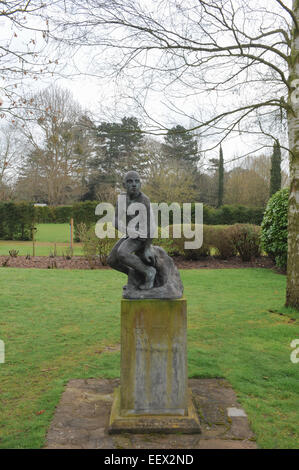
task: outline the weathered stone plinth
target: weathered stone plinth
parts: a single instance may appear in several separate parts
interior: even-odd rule
[[[193,406],[191,394],[187,387],[187,342],[186,338],[187,320],[186,299],[166,300],[155,299],[131,300],[123,299],[121,311],[121,382],[120,389],[116,391],[110,419],[109,432],[185,432],[189,433],[200,432],[198,417]]]
[[[184,433],[168,434],[148,432],[112,433],[108,433],[108,427],[115,390],[119,387],[119,379],[94,379],[74,379],[69,381],[55,410],[55,414],[46,436],[45,448],[50,449],[168,449],[253,449],[257,448],[254,435],[251,430],[246,416],[230,384],[225,379],[188,379],[188,386],[192,391],[195,406],[199,411],[201,418],[201,433]],[[238,416],[230,413],[232,407],[239,410]]]

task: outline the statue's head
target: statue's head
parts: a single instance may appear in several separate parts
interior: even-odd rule
[[[141,183],[139,174],[135,171],[130,171],[125,174],[123,181],[123,184],[127,192],[130,196],[136,196],[140,193]]]

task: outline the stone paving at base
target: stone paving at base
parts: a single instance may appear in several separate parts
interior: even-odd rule
[[[117,434],[111,435],[107,432],[113,397],[113,390],[119,386],[119,379],[76,379],[69,382],[56,409],[55,415],[47,434],[45,448],[50,449],[253,449],[257,448],[254,435],[250,428],[246,414],[237,401],[236,395],[229,383],[223,379],[190,379],[187,384],[192,390],[193,398],[201,423],[201,434]]]

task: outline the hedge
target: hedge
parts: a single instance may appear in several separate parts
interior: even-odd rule
[[[20,203],[12,202],[2,202],[0,205],[0,239],[9,240],[31,240],[31,230],[34,224],[34,207],[32,203],[18,202]]]
[[[256,225],[260,225],[263,219],[264,208],[247,207],[240,205],[225,205],[219,208],[218,209],[203,205],[203,223],[207,225],[232,225],[238,223],[248,223]],[[192,213],[194,214],[194,208]]]
[[[51,207],[52,206],[33,206],[33,203],[18,203],[12,202],[0,203],[0,239],[12,239],[27,240],[31,239],[31,228],[34,223],[69,223],[71,217],[74,217],[75,235],[75,239],[78,240],[77,225],[83,222],[88,228],[100,218],[94,214],[98,201],[86,201],[84,202],[77,202],[72,205]],[[248,223],[256,225],[260,225],[263,218],[264,208],[253,208],[242,206],[233,206],[225,205],[217,209],[204,205],[203,208],[203,223],[206,225],[232,225],[236,223]],[[195,204],[191,204],[191,222],[195,224]],[[168,224],[172,226],[173,220],[173,215],[171,211]]]
[[[75,225],[82,222],[88,225],[97,221],[98,219],[94,212],[99,201],[86,201],[76,203],[71,206],[62,206],[52,207],[48,206],[42,207],[35,207],[37,223],[68,223],[73,216]],[[204,205],[203,208],[203,223],[206,225],[231,225],[237,223],[248,223],[256,225],[260,225],[263,219],[264,208],[255,208],[238,205],[237,206],[229,205],[225,205],[217,209]],[[195,204],[191,204],[191,221],[195,224]],[[173,224],[173,214],[170,212],[169,226]]]
[[[79,241],[78,228],[78,224],[84,223],[87,229],[88,229],[99,220],[99,216],[95,216],[95,209],[99,202],[97,201],[86,201],[82,202],[78,202],[73,205],[73,210],[72,215],[74,220],[75,236],[75,241]]]
[[[35,206],[35,223],[69,223],[71,217],[73,212],[73,206]]]
[[[203,204],[203,223],[206,225],[232,225],[238,223],[247,223],[257,225],[261,225],[262,219],[263,221],[264,208],[247,207],[240,205],[224,205],[218,209]],[[195,205],[193,202],[191,205],[191,222],[195,224]],[[173,225],[173,215],[170,211],[169,225]],[[183,220],[180,221],[183,223]]]

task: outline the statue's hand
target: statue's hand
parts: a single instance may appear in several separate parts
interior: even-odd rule
[[[143,257],[145,263],[151,265],[151,266],[155,266],[156,262],[155,254],[153,249],[152,246],[147,246],[146,248],[145,246],[144,252],[142,257]]]

